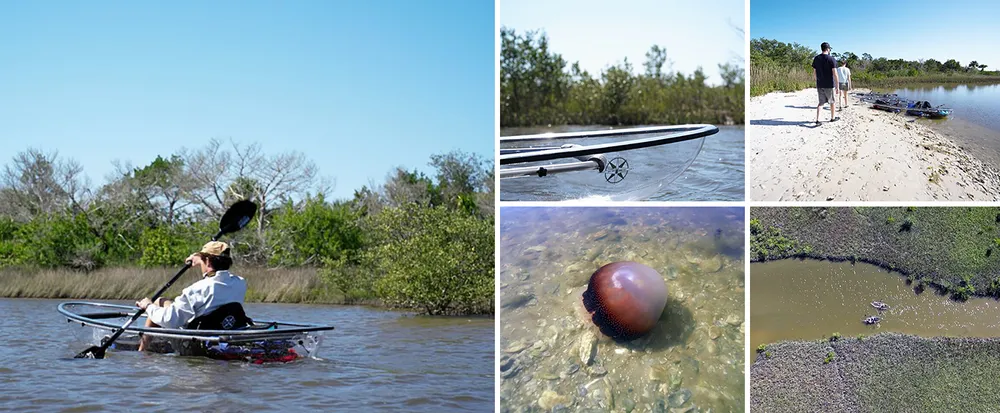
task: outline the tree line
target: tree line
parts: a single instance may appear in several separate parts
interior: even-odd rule
[[[654,44],[647,53],[642,73],[636,74],[631,63],[626,59],[594,75],[580,68],[578,61],[570,65],[561,55],[549,50],[548,36],[534,30],[521,34],[504,26],[501,30],[500,95],[501,127],[545,125],[587,124],[617,125],[707,123],[742,124],[744,120],[744,71],[738,64],[725,63],[719,65],[723,85],[710,86],[705,83],[707,77],[700,68],[690,75],[671,71],[666,49]]]
[[[493,313],[493,165],[478,155],[457,151],[431,156],[432,175],[397,167],[380,185],[373,184],[357,189],[351,199],[328,200],[333,181],[320,176],[318,166],[300,152],[265,154],[260,145],[212,140],[202,148],[181,150],[139,166],[116,162],[106,184],[92,186],[77,161],[31,148],[18,154],[0,171],[0,267],[69,268],[85,273],[108,267],[151,267],[178,266],[189,253],[197,250],[217,228],[218,219],[231,203],[246,198],[258,203],[259,210],[253,222],[228,240],[238,265],[275,268],[316,267],[330,286],[340,290],[348,300],[376,300],[391,306],[416,308],[430,314]]]
[[[851,70],[852,81],[863,86],[874,86],[888,83],[921,81],[944,82],[952,81],[957,82],[1000,81],[1000,70],[986,71],[988,65],[973,61],[964,64],[955,59],[939,60],[931,58],[914,60],[892,59],[881,57],[876,58],[867,53],[858,54],[846,51],[830,53],[839,62],[844,60]],[[777,90],[789,90],[803,83],[814,82],[812,63],[814,57],[819,54],[818,50],[793,42],[788,43],[766,38],[751,39],[750,57],[751,61],[751,94],[756,95]]]

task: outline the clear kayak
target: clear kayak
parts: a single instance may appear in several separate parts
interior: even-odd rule
[[[700,152],[705,137],[718,133],[718,126],[705,124],[657,126],[509,136],[501,136],[499,159],[500,197],[502,201],[555,201],[591,198],[605,198],[611,200],[644,200],[663,190],[692,164]]]
[[[229,330],[201,330],[154,328],[145,327],[145,315],[141,315],[109,348],[115,351],[137,351],[140,335],[151,336],[150,351],[188,356],[199,356],[222,360],[236,360],[260,364],[270,362],[288,362],[301,358],[316,357],[322,341],[322,332],[335,329],[331,326],[273,321],[253,321],[253,325],[245,328]],[[99,346],[124,324],[137,310],[134,306],[89,302],[66,302],[58,305],[57,310],[67,318],[68,323],[82,327],[75,330],[79,338]]]

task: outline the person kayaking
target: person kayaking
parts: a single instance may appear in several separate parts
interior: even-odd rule
[[[848,93],[852,86],[851,77],[851,71],[846,65],[846,58],[839,62],[839,66],[837,69],[837,75],[839,87],[842,96],[841,103],[842,110],[847,109]]]
[[[228,244],[221,242],[213,241],[204,245],[200,251],[190,255],[186,261],[201,269],[203,278],[183,290],[181,294],[173,300],[160,298],[153,303],[148,297],[136,302],[136,306],[145,310],[147,317],[145,326],[176,329],[189,328],[196,319],[200,320],[225,306],[227,310],[239,307],[225,316],[222,329],[228,329],[245,325],[248,320],[242,310],[242,306],[247,290],[247,285],[245,279],[229,272],[230,267],[233,263]],[[143,335],[138,349],[142,351],[149,347],[151,336]]]
[[[815,122],[819,125],[819,116],[823,104],[828,102],[830,104],[831,116],[831,122],[836,121],[835,112],[835,107],[836,95],[835,88],[837,84],[836,61],[830,54],[832,49],[828,42],[821,43],[821,54],[815,56],[812,65],[816,79],[819,98],[817,109]]]

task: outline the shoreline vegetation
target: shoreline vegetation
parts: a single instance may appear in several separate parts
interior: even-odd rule
[[[741,126],[744,122],[744,72],[740,64],[724,63],[718,65],[723,84],[716,86],[707,86],[705,73],[700,68],[690,75],[671,71],[666,49],[654,44],[647,53],[642,73],[636,74],[632,65],[627,59],[607,67],[596,75],[581,69],[578,63],[569,64],[561,55],[549,50],[547,35],[537,30],[520,34],[505,26],[501,30],[500,94],[500,127],[575,125],[640,125],[706,123]]]
[[[958,406],[971,411],[991,411],[1000,403],[994,390],[1000,387],[1000,377],[994,373],[1000,368],[1000,338],[925,338],[895,333],[881,333],[869,337],[847,338],[834,337],[819,341],[789,341],[759,346],[750,369],[750,406],[752,411],[785,412],[818,411],[952,411]]]
[[[265,154],[258,145],[212,140],[203,148],[183,149],[139,167],[119,164],[103,185],[92,187],[78,162],[29,147],[0,169],[0,297],[125,299],[133,300],[149,296],[172,276],[188,254],[199,249],[217,229],[217,221],[227,206],[240,199],[251,199],[260,206],[256,218],[242,230],[221,240],[231,244],[235,273],[248,279],[248,302],[303,302],[375,305],[433,315],[494,315],[493,162],[459,151],[431,156],[434,176],[398,168],[387,175],[385,183],[357,189],[351,199],[328,201],[329,183],[318,174],[318,167],[300,152]],[[166,293],[175,295],[199,277],[191,270]]]
[[[855,88],[875,88],[896,87],[919,84],[991,84],[1000,83],[1000,70],[986,71],[987,66],[974,61],[964,65],[952,58],[943,62],[933,59],[910,61],[899,59],[875,58],[866,52],[859,56],[850,52],[831,52],[838,62],[846,58]],[[787,43],[765,38],[751,39],[750,80],[750,96],[759,96],[774,92],[792,92],[815,87],[814,71],[811,66],[813,57],[819,53],[814,49],[795,43]]]
[[[757,262],[795,258],[869,263],[900,275],[919,294],[930,288],[957,301],[964,301],[974,296],[1000,298],[1000,207],[962,207],[944,208],[922,207],[857,207],[819,208],[799,207],[795,208],[752,208],[750,214],[750,261]]]

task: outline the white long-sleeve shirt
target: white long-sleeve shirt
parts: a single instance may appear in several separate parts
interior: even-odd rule
[[[214,276],[204,278],[184,289],[180,295],[169,306],[161,307],[151,304],[147,306],[146,313],[149,320],[164,328],[170,328],[175,329],[182,328],[195,318],[213,311],[223,305],[234,302],[243,303],[247,289],[246,281],[241,277],[232,274],[228,271],[217,271]]]

